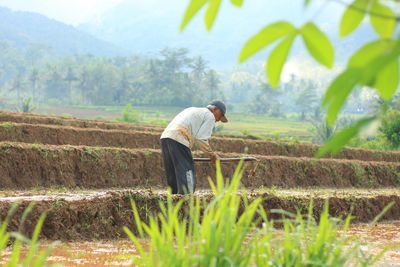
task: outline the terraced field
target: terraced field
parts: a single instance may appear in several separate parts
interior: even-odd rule
[[[9,207],[15,202],[21,202],[15,218],[11,223],[11,228],[17,228],[19,216],[30,201],[36,200],[37,204],[24,226],[26,232],[32,231],[34,222],[41,213],[47,211],[47,216],[42,235],[49,239],[75,240],[104,238],[113,239],[123,237],[121,227],[126,225],[134,229],[133,219],[130,208],[130,200],[135,199],[143,218],[157,211],[158,202],[166,199],[166,187],[159,147],[160,127],[89,120],[7,112],[0,112],[0,216],[4,217]],[[292,212],[298,209],[305,210],[313,199],[315,217],[320,214],[324,201],[329,201],[332,216],[344,217],[351,212],[355,217],[355,222],[369,222],[392,200],[396,203],[382,219],[387,220],[400,220],[400,153],[353,149],[347,149],[333,158],[316,159],[312,158],[318,147],[313,145],[281,143],[228,136],[218,136],[211,139],[212,146],[224,157],[233,157],[249,155],[259,158],[261,162],[254,177],[248,177],[253,164],[247,163],[242,183],[250,200],[258,196],[264,196],[263,206],[267,209],[284,209]],[[197,194],[206,201],[212,200],[207,177],[214,177],[215,168],[211,164],[197,163],[196,168],[198,180]],[[230,164],[223,164],[222,168],[226,177],[231,177],[236,166]]]

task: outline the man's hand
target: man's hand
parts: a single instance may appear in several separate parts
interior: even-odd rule
[[[212,154],[210,157],[212,163],[215,164],[216,164],[217,159],[219,162],[220,158],[217,154]]]

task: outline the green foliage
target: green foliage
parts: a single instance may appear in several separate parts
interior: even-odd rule
[[[39,239],[39,235],[47,213],[42,213],[35,227],[31,239],[30,239],[18,232],[7,232],[7,227],[19,204],[13,204],[4,220],[0,221],[0,253],[2,253],[12,241],[11,254],[5,260],[4,266],[14,267],[21,266],[37,267],[44,266],[48,266],[45,262],[46,258],[50,255],[51,252],[60,242],[54,242],[45,250],[39,251],[40,244]],[[21,217],[19,231],[36,203],[31,202],[24,211]]]
[[[383,134],[389,142],[393,148],[399,148],[400,146],[400,112],[398,111],[391,110],[383,117],[381,126],[379,129]]]
[[[246,42],[241,51],[239,57],[239,63],[243,62],[270,44],[287,35],[292,35],[296,31],[295,27],[291,24],[285,21],[281,21],[269,25],[265,27],[258,33]]]
[[[321,157],[325,154],[329,152],[334,155],[341,151],[342,145],[347,143],[354,137],[364,128],[377,119],[376,117],[369,117],[371,118],[366,118],[359,121],[354,125],[347,127],[343,129],[336,135],[330,138],[325,144],[318,152],[315,156],[319,158]]]
[[[376,32],[383,38],[389,38],[392,36],[396,26],[396,14],[388,7],[382,4],[378,1],[373,1],[372,4],[371,8],[371,12],[372,12],[370,16],[371,23]]]
[[[400,54],[400,39],[392,39],[399,19],[394,11],[379,0],[368,1],[364,0],[356,0],[347,6],[342,16],[340,24],[340,36],[346,36],[355,30],[360,24],[367,13],[370,19],[371,25],[378,34],[380,39],[367,44],[354,54],[349,61],[347,68],[335,78],[328,88],[322,100],[322,107],[327,108],[327,125],[333,125],[337,118],[338,114],[353,91],[360,86],[367,86],[375,89],[383,99],[387,101],[391,99],[397,90],[399,82],[399,67],[398,62]],[[330,41],[314,22],[308,21],[298,29],[289,22],[285,21],[280,21],[269,24],[245,43],[239,55],[239,62],[243,62],[253,55],[277,40],[285,38],[271,53],[266,66],[266,72],[270,83],[274,88],[278,85],[281,72],[293,41],[296,35],[301,35],[309,53],[318,63],[330,68],[334,62],[334,49]],[[359,128],[375,120],[361,120],[348,129],[341,132],[338,137],[330,139],[328,147],[335,146],[335,151],[339,151],[354,135],[359,133]],[[203,6],[195,5],[199,0],[191,0],[186,12],[191,14],[191,17],[185,16],[183,22],[188,23]],[[323,149],[319,156],[329,151],[331,149]],[[304,0],[304,6],[308,6],[311,1]],[[207,29],[211,29],[212,23],[208,23]],[[398,2],[393,0],[391,2]]]
[[[26,99],[23,99],[21,103],[21,108],[19,109],[23,112],[27,112],[25,113],[31,112],[35,110],[35,108],[32,104],[32,98],[30,97]]]
[[[270,80],[270,83],[275,87],[278,85],[283,67],[293,42],[296,36],[293,34],[285,38],[280,44],[276,46],[272,52],[270,54],[268,61],[266,65],[266,73]]]
[[[340,36],[344,37],[345,36],[346,36],[355,30],[360,24],[365,16],[366,9],[367,7],[368,1],[362,0],[356,0],[348,6],[342,17],[340,24]]]
[[[330,41],[324,33],[313,23],[309,22],[304,25],[300,30],[302,36],[305,44],[309,52],[319,63],[328,67],[332,67],[334,60],[334,49]]]
[[[133,123],[138,123],[139,121],[139,115],[133,108],[131,104],[127,104],[121,114],[123,115],[119,118],[116,118],[117,121]]]
[[[217,164],[217,180],[216,185],[209,179],[214,197],[209,203],[202,202],[194,194],[174,202],[172,195],[168,194],[166,204],[160,202],[160,213],[150,216],[147,223],[141,220],[136,204],[132,202],[133,215],[138,234],[134,235],[126,226],[124,230],[134,244],[138,252],[139,256],[132,256],[134,263],[139,266],[276,266],[372,266],[382,256],[383,252],[374,257],[365,254],[355,239],[348,236],[347,233],[351,218],[350,214],[344,222],[329,217],[328,203],[326,202],[317,224],[313,216],[314,209],[312,201],[305,216],[298,211],[296,215],[283,210],[272,210],[271,212],[280,214],[283,218],[282,223],[284,229],[276,229],[273,222],[268,219],[266,212],[261,204],[263,200],[258,198],[249,203],[244,190],[239,194],[240,178],[242,174],[241,163],[237,169],[230,183],[223,179],[219,164]],[[148,240],[145,246],[141,244],[140,239]],[[391,207],[389,206],[379,216]]]

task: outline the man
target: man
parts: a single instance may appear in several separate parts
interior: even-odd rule
[[[191,150],[195,144],[209,156],[213,164],[220,158],[213,151],[210,146],[208,140],[211,136],[215,123],[219,121],[225,122],[229,121],[225,118],[226,108],[225,104],[222,101],[216,100],[210,103],[207,107],[203,108],[192,107],[185,109],[174,118],[163,132],[161,136],[161,148],[166,176],[168,185],[171,189],[173,194],[186,194],[195,192],[196,183],[195,170]]]

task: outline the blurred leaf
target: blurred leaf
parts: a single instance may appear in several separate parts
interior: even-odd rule
[[[304,0],[304,7],[307,7],[311,2],[311,0]]]
[[[216,17],[218,13],[222,0],[209,0],[210,2],[210,4],[205,14],[205,17],[204,17],[206,25],[207,30],[209,31],[211,30],[214,23]]]
[[[383,69],[378,73],[374,84],[373,87],[376,88],[379,93],[383,99],[387,101],[388,100],[395,94],[398,86],[399,80],[399,65],[398,60],[394,60],[390,63]]]
[[[379,56],[387,50],[391,48],[395,45],[395,41],[391,40],[376,40],[378,41],[373,41],[366,44],[353,54],[350,59],[348,63],[348,67],[351,68],[361,68],[366,66],[372,62],[375,58]]]
[[[209,0],[191,0],[191,1],[185,12],[182,22],[181,21],[180,31],[183,31],[184,29],[191,20],[205,4],[209,2]]]
[[[271,43],[287,35],[292,33],[296,30],[294,26],[288,22],[282,21],[281,22],[277,22],[269,25],[265,27],[259,32],[247,41],[241,50],[239,58],[239,62],[243,62],[256,53]]]
[[[396,14],[388,7],[384,5],[383,5],[377,1],[374,1],[373,6],[372,4],[371,12],[382,15],[382,16],[375,15],[370,13],[370,17],[371,23],[376,32],[383,38],[389,38],[392,36],[396,26]],[[388,17],[392,17],[393,18],[388,18]]]
[[[231,0],[231,3],[236,6],[241,7],[243,3],[243,0]]]
[[[355,30],[360,24],[365,16],[366,13],[357,9],[361,9],[365,11],[367,7],[368,1],[364,0],[355,0],[352,4],[348,6],[342,17],[340,24],[340,36],[343,37],[349,34]]]
[[[320,63],[330,68],[333,64],[334,60],[334,49],[330,41],[324,33],[312,22],[307,22],[301,29],[301,33],[306,46],[310,54]]]
[[[388,100],[393,96],[397,89],[399,81],[399,70],[398,57],[400,53],[400,41],[387,40],[380,40],[371,42],[365,45],[355,53],[353,55],[350,59],[348,64],[348,68],[363,68],[363,74],[360,81],[361,84],[375,88],[384,100]]]
[[[335,121],[340,110],[345,103],[348,96],[359,81],[361,77],[362,73],[361,69],[352,68],[348,68],[338,76],[335,79],[330,85],[326,92],[322,101],[322,106],[327,106],[327,121],[328,125],[332,125]]]
[[[277,87],[279,83],[280,77],[282,70],[284,64],[286,60],[291,47],[296,36],[296,34],[292,34],[285,39],[275,47],[273,51],[270,53],[267,64],[266,65],[266,73],[269,79],[269,81],[272,87]]]
[[[326,142],[324,146],[317,152],[316,156],[317,158],[321,158],[323,156],[327,153],[332,153],[332,155],[334,155],[341,151],[343,147],[347,144],[349,140],[356,136],[362,129],[371,123],[377,118],[375,117],[369,117],[371,118],[366,118],[359,121],[355,124],[342,130],[339,132]]]

